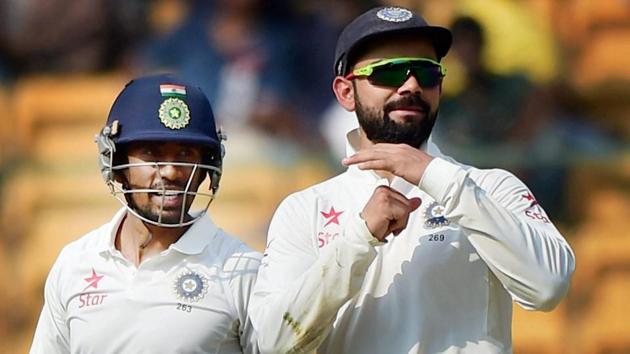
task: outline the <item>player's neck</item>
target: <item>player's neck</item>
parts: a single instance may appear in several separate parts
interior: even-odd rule
[[[127,260],[131,262],[137,267],[145,260],[160,253],[168,248],[172,244],[176,242],[187,229],[189,227],[173,228],[167,228],[146,224],[133,215],[128,213],[122,223],[117,232],[115,244],[116,248],[120,251]]]
[[[362,150],[372,146],[376,144],[374,143],[368,139],[364,131],[360,128],[359,129],[359,138],[360,136],[359,145],[359,150]],[[380,170],[374,170],[374,173],[383,178],[387,178],[390,184],[395,176],[391,173],[386,171]]]

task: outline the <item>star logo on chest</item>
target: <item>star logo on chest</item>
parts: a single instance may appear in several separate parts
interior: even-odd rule
[[[91,277],[85,278],[83,279],[89,284],[84,288],[83,292],[84,291],[91,287],[98,289],[98,284],[100,280],[105,276],[103,275],[99,275],[98,276],[93,267],[92,269],[92,273]]]
[[[325,227],[332,223],[339,225],[339,216],[345,211],[336,211],[332,206],[328,212],[321,211],[320,214],[327,220],[326,224],[323,226]]]

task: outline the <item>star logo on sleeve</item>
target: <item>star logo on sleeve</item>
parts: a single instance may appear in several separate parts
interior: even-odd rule
[[[99,275],[98,276],[93,267],[92,269],[92,273],[91,277],[85,278],[83,279],[89,284],[82,290],[85,291],[89,288],[93,287],[98,290],[98,284],[100,280],[105,276],[103,275]]]
[[[523,198],[531,202],[530,206],[529,206],[530,208],[534,206],[539,204],[537,200],[535,198],[531,193],[529,193],[525,195],[522,195],[522,199]]]
[[[345,211],[335,211],[334,207],[331,207],[329,211],[327,212],[322,211],[320,212],[323,217],[327,220],[326,224],[323,226],[325,227],[332,223],[339,225],[339,216]]]

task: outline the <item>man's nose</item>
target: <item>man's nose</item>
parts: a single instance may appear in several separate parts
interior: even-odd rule
[[[413,74],[409,73],[404,83],[398,88],[397,92],[399,95],[408,94],[418,94],[422,93],[422,88],[419,83],[417,79]]]
[[[161,178],[164,179],[168,180],[173,181],[177,179],[180,172],[180,167],[170,162],[166,162],[164,163],[159,165],[158,169]]]

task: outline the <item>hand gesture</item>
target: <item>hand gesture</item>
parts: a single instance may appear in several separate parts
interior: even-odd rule
[[[381,170],[389,172],[408,181],[411,184],[418,185],[427,166],[433,158],[425,152],[405,144],[397,144],[379,143],[359,151],[353,155],[342,160],[342,163],[347,166],[356,164],[359,169],[364,170]]]
[[[400,193],[386,186],[377,187],[361,213],[361,216],[366,223],[368,228],[372,235],[380,241],[384,240],[386,236],[392,233],[396,236],[406,228],[410,213],[417,209],[421,204],[420,198],[413,198],[409,199]]]

